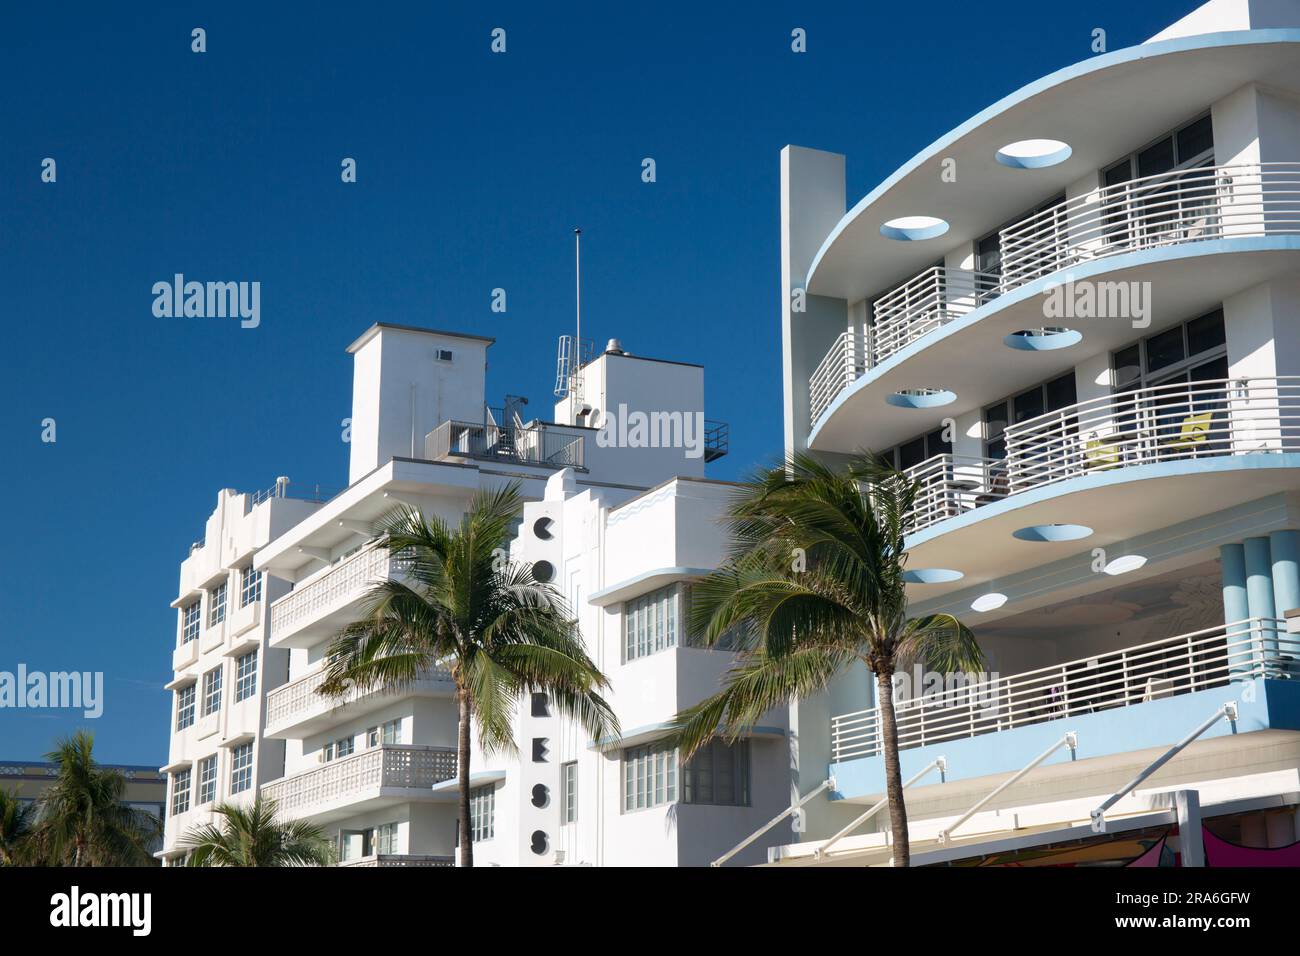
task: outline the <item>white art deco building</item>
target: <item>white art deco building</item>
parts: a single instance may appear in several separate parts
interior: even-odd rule
[[[842,155],[789,146],[780,155],[785,447],[836,459],[864,448],[882,452],[922,486],[908,539],[911,609],[956,614],[977,632],[992,671],[962,686],[912,682],[897,706],[914,864],[1123,862],[1137,855],[1189,863],[1280,852],[1296,843],[1300,768],[1300,572],[1300,0],[1213,0],[1142,45],[1100,54],[1029,84],[940,138],[850,207]],[[826,692],[767,718],[736,746],[716,745],[684,764],[662,743],[671,716],[715,690],[733,654],[691,646],[682,624],[693,581],[724,559],[727,485],[705,479],[705,463],[725,451],[725,427],[683,428],[673,447],[604,447],[590,426],[607,414],[654,413],[684,425],[704,418],[703,369],[609,349],[594,358],[564,350],[552,421],[530,419],[516,397],[489,408],[484,388],[489,338],[378,324],[355,341],[349,487],[324,503],[295,500],[291,483],[259,497],[227,491],[180,571],[165,860],[180,860],[179,836],[223,800],[270,794],[288,815],[321,823],[337,841],[343,865],[453,865],[456,708],[447,674],[433,671],[415,688],[332,703],[316,693],[329,639],[357,615],[368,587],[397,570],[376,542],[374,522],[399,502],[455,522],[476,490],[519,480],[528,502],[510,551],[569,599],[593,659],[610,678],[622,740],[590,740],[539,696],[521,703],[516,757],[472,755],[472,835],[477,865],[704,865],[744,843],[731,864],[884,866],[890,861],[879,718],[870,674],[850,671]]]
[[[1214,0],[1139,46],[1100,54],[1026,85],[935,141],[852,206],[846,201],[844,156],[792,146],[782,153],[785,445],[834,457],[863,447],[883,452],[922,485],[908,544],[912,611],[954,613],[975,630],[995,672],[971,689],[910,696],[897,712],[915,865],[1052,858],[1059,863],[1125,858],[1120,842],[1199,857],[1293,845],[1300,792],[1300,649],[1286,622],[1300,607],[1300,9],[1295,0]],[[879,718],[868,674],[854,674],[793,712],[798,794],[834,782],[807,803],[803,838],[771,855],[784,864],[870,865],[890,860],[885,812],[862,818],[884,794]],[[1196,739],[1148,776],[1154,761],[1189,736]]]

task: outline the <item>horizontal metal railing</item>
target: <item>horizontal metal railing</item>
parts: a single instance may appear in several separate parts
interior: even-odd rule
[[[840,334],[816,368],[809,381],[810,421],[813,426],[839,394],[865,372],[863,357],[862,336],[853,330],[848,330]]]
[[[298,587],[271,605],[271,639],[273,640],[331,610],[361,596],[378,582],[390,579],[393,574],[401,570],[402,562],[381,544],[372,544],[347,557],[318,577]]]
[[[298,679],[268,692],[267,703],[266,730],[270,733],[285,725],[290,725],[300,719],[340,707],[364,697],[391,692],[391,689],[380,688],[364,691],[354,690],[341,699],[324,697],[318,692],[326,677],[326,669],[322,667]],[[420,679],[419,684],[451,681],[450,671],[443,667],[435,667],[425,672]]]
[[[450,457],[461,457],[558,468],[568,467],[585,468],[584,437],[543,424],[528,428],[447,420],[427,435],[425,446],[426,459],[439,462]]]
[[[1269,618],[1252,618],[1004,677],[994,676],[955,685],[943,691],[897,702],[894,707],[900,751],[957,739],[991,734],[1024,726],[1126,707],[1260,677],[1300,680],[1300,641],[1288,634],[1282,621]],[[831,718],[832,762],[877,755],[883,750],[882,725],[878,706]]]
[[[365,799],[381,788],[424,789],[455,777],[457,758],[455,748],[386,744],[379,747],[327,762],[316,768],[268,783],[261,788],[263,796],[275,800],[279,810],[290,816],[308,815],[327,805],[345,802],[351,798]]]
[[[450,856],[399,854],[374,854],[369,856],[338,862],[340,867],[370,868],[375,867],[456,867],[455,857]]]
[[[871,346],[868,366],[873,367],[926,334],[974,310],[997,295],[999,278],[993,274],[935,266],[924,271],[876,299],[873,305],[874,323],[871,334]]]
[[[1223,379],[1176,383],[1121,392],[1072,405],[1005,428],[1007,491],[1013,493],[1086,473],[1101,472],[1165,461],[1218,456],[1300,451],[1300,377]]]
[[[1264,163],[1197,167],[1139,178],[1076,196],[1011,225],[1000,231],[1001,291],[1005,292],[1042,276],[1083,262],[1142,249],[1230,237],[1300,234],[1300,163]]]
[[[914,532],[1005,496],[1007,492],[1004,462],[992,459],[941,454],[903,471],[909,481],[917,483],[918,489],[911,512],[908,530]]]

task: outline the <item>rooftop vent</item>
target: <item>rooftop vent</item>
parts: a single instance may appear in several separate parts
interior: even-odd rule
[[[621,355],[626,354],[623,349],[620,342],[617,338],[612,338],[608,340],[605,350],[605,354],[616,354]]]

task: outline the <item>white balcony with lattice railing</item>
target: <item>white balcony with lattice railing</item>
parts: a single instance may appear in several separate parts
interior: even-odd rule
[[[369,856],[339,862],[339,867],[357,867],[362,868],[385,867],[456,867],[454,856],[448,856],[413,854],[374,854]]]
[[[1251,618],[1003,677],[992,674],[933,693],[895,702],[898,749],[907,750],[973,737],[990,736],[989,746],[998,747],[996,735],[1026,726],[1121,710],[1142,721],[1143,704],[1256,679],[1300,680],[1300,643],[1277,619]],[[878,706],[831,717],[832,763],[877,756],[883,751],[882,722]]]
[[[380,544],[374,544],[361,549],[299,585],[292,591],[271,605],[271,647],[310,647],[327,637],[348,621],[350,614],[376,584],[389,579],[401,569],[401,561]]]
[[[289,683],[268,692],[265,736],[273,738],[299,737],[322,730],[342,720],[363,715],[390,703],[398,697],[411,696],[447,696],[455,692],[449,671],[441,666],[430,670],[421,679],[400,688],[379,688],[363,691],[354,689],[342,698],[327,697],[318,692],[326,677],[324,667],[319,668]]]
[[[261,790],[262,796],[275,800],[279,814],[290,819],[311,818],[318,821],[334,819],[393,804],[425,799],[440,799],[432,790],[433,785],[454,778],[458,759],[454,748],[386,744],[324,763],[319,766],[264,785]]]

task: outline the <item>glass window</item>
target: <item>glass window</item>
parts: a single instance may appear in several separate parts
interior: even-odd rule
[[[1074,372],[1072,371],[1047,383],[1044,387],[1047,412],[1054,411],[1076,404],[1077,400],[1076,384]]]
[[[1114,360],[1114,383],[1116,390],[1125,390],[1139,386],[1142,376],[1140,345],[1135,344],[1115,353]]]
[[[1181,361],[1186,357],[1185,352],[1182,326],[1178,326],[1151,337],[1146,341],[1147,371],[1156,371]]]
[[[254,570],[251,565],[241,571],[241,583],[240,604],[241,608],[260,600],[262,591],[262,574]]]
[[[402,742],[402,723],[400,717],[386,722],[382,727],[382,739],[384,744],[389,745],[400,745]]]
[[[190,805],[191,770],[185,769],[172,774],[172,795],[171,812],[173,816],[189,811]]]
[[[985,429],[985,451],[986,457],[997,460],[1006,459],[1006,446],[1004,436],[1004,432],[1009,422],[1009,414],[1008,403],[1004,401],[984,409]]]
[[[674,584],[625,603],[623,616],[625,660],[632,660],[676,646],[679,621],[679,587]]]
[[[491,839],[494,835],[494,819],[495,785],[488,785],[470,790],[470,814],[471,840],[475,843]]]
[[[565,824],[575,823],[577,816],[577,789],[578,781],[576,760],[562,764],[561,770],[562,806],[561,822]]]
[[[231,761],[231,780],[230,791],[232,795],[248,790],[252,784],[253,746],[251,742],[238,746],[232,750]]]
[[[926,459],[926,442],[924,436],[918,438],[899,446],[898,465],[899,470],[905,470],[921,463]]]
[[[176,727],[178,731],[183,730],[193,725],[195,718],[196,690],[196,684],[190,684],[176,691],[176,706],[177,710]]]
[[[392,822],[383,824],[376,828],[374,841],[377,854],[384,855],[397,854],[398,823]]]
[[[199,772],[198,791],[196,805],[202,805],[213,802],[216,796],[217,760],[216,754],[203,759],[199,763]]]
[[[183,645],[198,638],[201,624],[201,601],[197,600],[184,607],[182,611],[183,619]]]
[[[350,736],[349,737],[341,738],[335,741],[334,753],[337,758],[341,758],[349,756],[354,752],[354,738]]]
[[[1137,158],[1138,177],[1142,178],[1155,175],[1172,170],[1175,166],[1174,141],[1172,135],[1155,143],[1139,152]]]
[[[1113,380],[1117,391],[1127,391],[1137,388],[1186,379],[1186,371],[1193,366],[1198,370],[1192,377],[1197,380],[1207,380],[1210,372],[1222,369],[1222,373],[1214,378],[1227,378],[1225,349],[1226,340],[1222,309],[1220,308],[1133,344],[1113,353]]]
[[[1043,387],[1040,385],[1013,398],[1012,402],[1013,412],[1013,423],[1017,424],[1039,416],[1045,412],[1045,408]]]
[[[1223,313],[1221,309],[1216,310],[1187,323],[1188,354],[1194,356],[1226,344],[1226,338]]]
[[[745,806],[749,804],[750,742],[746,739],[732,744],[716,739],[700,749],[684,766],[682,772],[682,801],[688,804],[706,804],[728,806]]]
[[[209,601],[209,628],[218,624],[225,620],[226,600],[226,583],[222,584],[211,590]]]
[[[256,692],[257,664],[258,655],[256,650],[238,658],[237,663],[235,702],[240,702],[253,696]]]
[[[677,783],[678,757],[676,749],[659,745],[645,745],[624,750],[624,812],[663,805],[677,800]]]
[[[1176,145],[1179,164],[1186,163],[1213,149],[1214,144],[1212,118],[1208,114],[1180,130],[1176,135]]]
[[[203,697],[202,714],[205,718],[219,710],[221,703],[222,679],[222,668],[219,666],[203,674]]]

